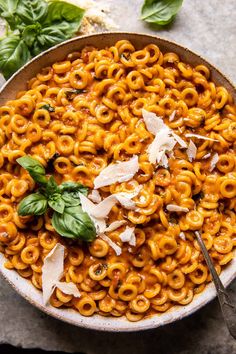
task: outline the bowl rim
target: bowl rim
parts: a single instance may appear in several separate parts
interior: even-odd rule
[[[175,306],[163,314],[156,314],[136,322],[130,322],[122,316],[118,318],[95,315],[91,317],[85,317],[80,315],[77,311],[70,309],[58,309],[51,306],[44,306],[42,300],[42,292],[34,287],[31,282],[20,276],[13,270],[9,270],[4,267],[5,257],[0,252],[0,273],[3,277],[13,288],[17,292],[24,298],[33,305],[50,316],[79,327],[100,331],[115,332],[131,332],[152,329],[168,324],[189,316],[215,298],[216,292],[214,285],[210,283],[203,292],[195,296],[193,300],[189,305],[183,306]],[[157,36],[145,33],[141,33],[121,31],[111,31],[85,35],[73,38],[52,47],[33,58],[16,72],[11,77],[0,89],[0,97],[8,86],[15,78],[23,73],[26,69],[49,53],[54,51],[59,48],[67,47],[70,43],[79,42],[84,39],[105,36],[110,36],[145,37],[148,39],[161,42],[165,47],[165,44],[174,45],[182,51],[189,53],[198,59],[202,63],[208,66],[209,69],[215,71],[231,88],[233,94],[236,94],[236,89],[233,83],[216,67],[200,55],[189,49],[173,41]],[[221,280],[225,286],[229,285],[232,280],[236,277],[236,259],[231,260],[230,269],[226,268],[221,275]]]

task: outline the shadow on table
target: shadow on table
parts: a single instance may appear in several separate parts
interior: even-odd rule
[[[9,345],[0,345],[0,354],[63,354],[63,352],[58,352],[60,351],[54,352],[50,351],[46,351],[39,349],[24,349],[16,347]],[[81,354],[83,353],[79,353],[77,354]]]

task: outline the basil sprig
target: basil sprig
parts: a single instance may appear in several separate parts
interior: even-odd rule
[[[20,204],[19,205],[18,210],[18,214],[22,216],[31,215],[42,215],[46,212],[48,204],[47,198],[42,194],[38,193],[33,193],[24,198]]]
[[[0,0],[0,17],[6,21],[10,30],[5,38],[0,40],[0,70],[6,79],[8,78],[32,57],[49,48],[52,46],[72,37],[79,29],[85,11],[77,6],[63,1],[53,0],[49,1],[41,0]]]
[[[55,229],[61,236],[73,239],[81,239],[88,242],[92,241],[96,235],[95,225],[87,213],[81,209],[80,193],[87,195],[88,193],[88,188],[79,183],[73,182],[65,182],[60,185],[57,184],[53,176],[48,179],[46,176],[46,172],[44,167],[40,162],[29,156],[24,156],[16,160],[22,167],[28,171],[30,175],[39,186],[39,190],[35,193],[29,195],[22,200],[18,206],[18,213],[20,216],[33,215],[43,215],[49,207],[54,210],[52,218],[52,224]]]
[[[149,23],[152,23],[157,25],[162,26],[166,25],[173,21],[173,20],[180,9],[182,5],[183,1],[184,0],[145,0],[141,10],[141,19]]]
[[[55,229],[59,234],[69,238],[76,239],[80,234],[80,238],[88,242],[92,241],[95,237],[95,232],[94,225],[91,220],[87,213],[82,210],[81,206],[77,205],[72,207],[66,207],[62,215],[56,212],[54,212],[52,219],[52,224]]]
[[[17,161],[23,168],[27,170],[36,183],[42,184],[43,185],[47,184],[48,181],[45,174],[46,174],[44,166],[35,159],[29,156],[23,156],[25,157],[18,158]]]

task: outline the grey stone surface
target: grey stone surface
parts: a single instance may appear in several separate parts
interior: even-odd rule
[[[69,352],[81,352],[89,354],[178,354],[231,354],[236,353],[236,342],[231,338],[226,329],[216,300],[190,317],[170,325],[154,330],[138,333],[119,334],[90,331],[74,327],[49,317],[33,307],[12,290],[9,285],[0,278],[0,343],[9,343],[26,348],[35,348],[39,347],[48,350],[63,350]],[[232,80],[236,81],[235,59],[236,55],[236,0],[186,0],[174,24],[167,29],[156,32],[138,20],[142,0],[107,0],[112,9],[112,16],[123,31],[155,33],[159,36],[173,40],[200,54],[217,66]],[[236,281],[230,287],[232,296],[236,301]]]

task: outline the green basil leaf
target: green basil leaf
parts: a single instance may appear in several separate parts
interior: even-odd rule
[[[158,25],[166,25],[170,23],[174,18],[178,12],[182,5],[183,1],[184,0],[145,0],[141,11],[141,19],[149,23],[154,23]]]
[[[35,24],[29,25],[24,28],[22,33],[22,37],[24,40],[24,41],[28,47],[32,47],[37,37],[41,30],[41,26],[38,22]]]
[[[18,4],[19,0],[0,0],[0,16],[6,20],[12,30],[16,29],[17,26],[19,22],[19,19],[17,15],[16,17],[16,11]]]
[[[67,36],[66,34],[69,28],[70,29],[71,28],[70,24],[64,21],[58,25],[57,24],[49,27],[43,28],[41,32],[38,36],[37,39],[34,44],[33,51],[34,55],[36,55],[45,50],[51,47],[64,41],[69,38],[71,38],[71,35]]]
[[[52,224],[54,228],[61,236],[74,239],[81,239],[85,241],[90,242],[96,238],[96,232],[94,224],[87,213],[83,212],[82,208],[80,206],[76,206],[72,207],[65,208],[64,212],[62,215],[56,212],[54,212],[52,220]]]
[[[54,199],[49,199],[48,203],[50,207],[58,213],[61,214],[64,212],[65,207],[65,203],[59,194],[59,196],[58,196],[57,194],[57,196],[54,201]]]
[[[45,170],[43,165],[35,159],[29,156],[24,156],[20,158],[19,158],[16,160],[20,165],[21,166],[28,171],[31,176],[35,181],[36,182],[40,184],[47,185],[48,182],[46,177],[45,174]]]
[[[51,25],[48,27],[43,28],[34,45],[33,53],[36,55],[41,52],[47,49],[68,39],[72,37],[78,29],[79,27],[77,23],[77,22],[70,23],[65,20]]]
[[[66,207],[69,207],[81,205],[81,203],[80,198],[75,198],[71,195],[72,194],[68,192],[64,192],[61,197],[64,202]]]
[[[59,197],[61,194],[61,193],[57,184],[53,176],[50,176],[50,177],[47,183],[46,187],[45,192],[49,199],[56,199],[58,194]]]
[[[82,93],[86,93],[87,91],[83,89],[74,89],[66,91],[65,90],[65,94],[66,98],[70,101],[74,99],[73,98],[77,95]]]
[[[40,109],[44,109],[48,111],[49,112],[55,112],[55,108],[53,107],[49,104],[46,104],[42,106],[41,105]]]
[[[77,28],[76,29],[78,30],[85,12],[85,10],[79,7],[64,1],[50,1],[48,7],[47,16],[44,21],[44,24],[46,24],[50,25],[56,22],[59,24],[61,22],[65,20],[65,21],[73,23],[76,23]]]
[[[59,187],[60,191],[63,192],[67,192],[71,193],[73,197],[78,198],[79,198],[79,194],[81,193],[87,196],[88,192],[88,188],[82,184],[81,183],[73,182],[63,182]]]
[[[35,24],[36,22],[40,22],[41,23],[45,18],[47,14],[48,9],[48,5],[46,1],[42,0],[19,0],[16,12],[19,17],[24,23],[28,25]]]
[[[81,205],[79,193],[80,194],[81,193],[87,196],[88,192],[88,188],[83,185],[79,183],[73,182],[63,182],[59,187],[59,188],[62,193],[62,199],[64,200],[65,204],[67,207]]]
[[[24,41],[20,39],[21,38],[17,35],[12,34],[7,37],[3,38],[0,42],[0,70],[6,79],[7,79],[31,58],[31,55]]]
[[[47,209],[47,200],[45,196],[41,194],[37,193],[33,194],[31,194],[24,198],[20,203],[18,207],[18,213],[20,216],[33,215],[41,215],[45,213]]]
[[[42,26],[43,28],[40,34],[38,35],[37,40],[34,45],[33,53],[36,55],[42,51],[62,42],[63,41],[70,38],[78,31],[85,11],[77,6],[61,1],[50,1],[48,7],[47,15],[45,19]]]

